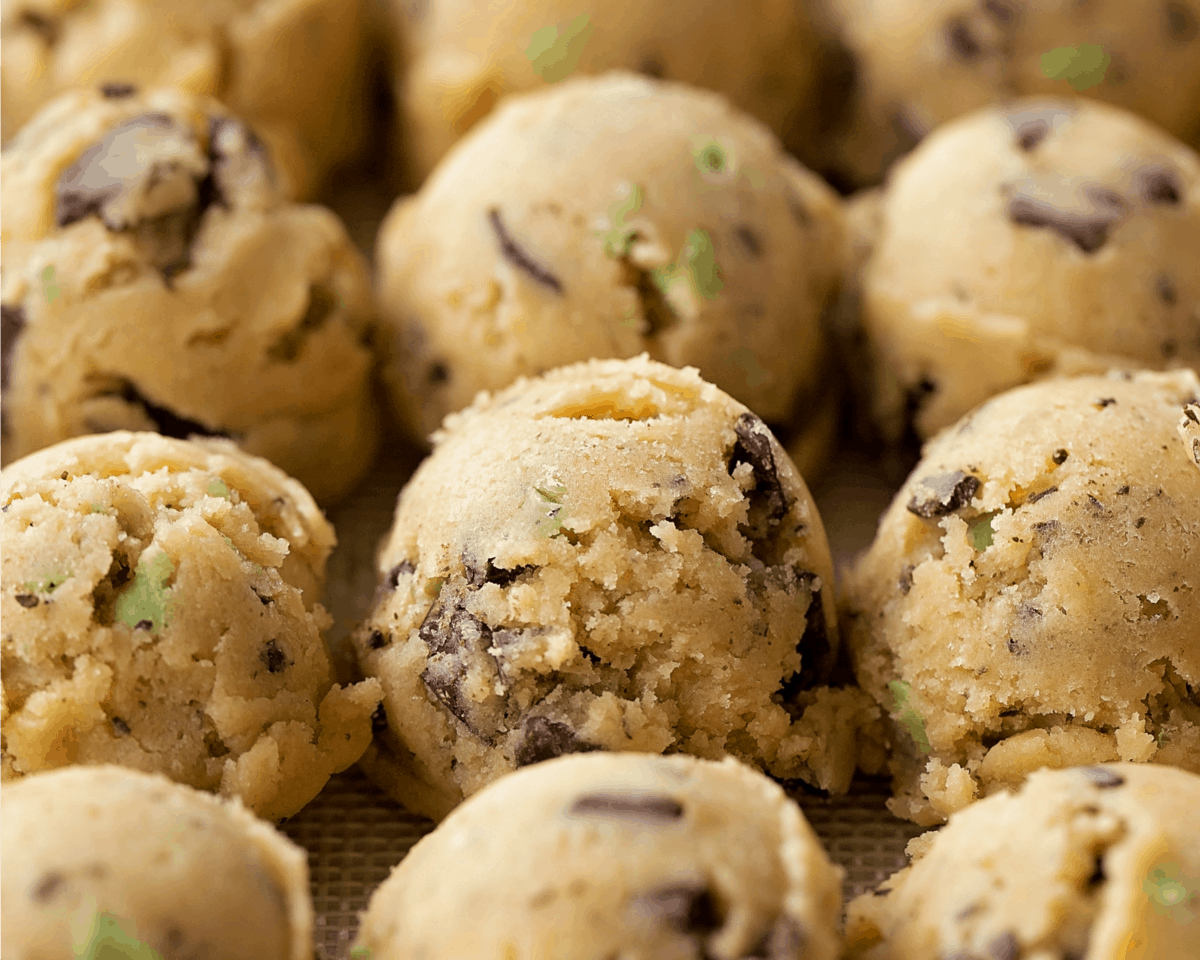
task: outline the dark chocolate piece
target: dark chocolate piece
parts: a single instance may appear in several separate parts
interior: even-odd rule
[[[947,515],[967,505],[975,495],[981,485],[979,479],[960,471],[929,477],[919,481],[916,491],[906,506],[908,511],[923,519],[930,519]]]
[[[1064,449],[1058,449],[1051,458],[1056,465],[1061,465],[1068,459],[1069,453]]]
[[[162,435],[178,439],[186,439],[192,435],[223,437],[231,437],[235,435],[219,430],[211,429],[201,423],[184,417],[167,408],[155,404],[145,397],[131,381],[121,380],[119,388],[106,392],[112,395],[118,396],[128,404],[141,407],[147,416],[155,425],[156,431]]]
[[[520,247],[506,230],[498,208],[493,208],[488,211],[489,221],[500,245],[501,253],[507,260],[537,283],[548,288],[561,295],[564,291],[562,283],[555,275],[531,258],[529,254]]]
[[[945,36],[952,52],[960,59],[967,62],[973,61],[979,58],[983,51],[982,46],[974,34],[969,23],[963,17],[953,17],[945,23]]]
[[[1009,637],[1006,643],[1007,649],[1010,654],[1014,656],[1021,657],[1028,655],[1028,650],[1024,645],[1020,643],[1013,637]]]
[[[388,719],[384,705],[381,701],[371,715],[371,723],[373,735],[378,736],[387,731],[388,727]]]
[[[480,728],[474,717],[470,700],[463,692],[461,684],[468,671],[468,659],[478,646],[486,650],[491,644],[491,631],[488,626],[462,608],[446,603],[435,603],[419,629],[418,635],[428,646],[430,651],[425,669],[421,672],[421,678],[429,692],[472,732],[480,733]]]
[[[1083,211],[1063,208],[1044,198],[1017,193],[1009,199],[1008,213],[1011,220],[1018,225],[1050,229],[1073,243],[1084,253],[1094,253],[1107,242],[1110,229],[1126,216],[1125,204],[1113,202],[1116,195],[1108,191],[1097,190],[1088,195],[1092,202],[1091,209]]]
[[[382,648],[387,645],[390,638],[381,631],[376,629],[370,632],[367,643],[370,649],[377,650]]]
[[[591,752],[600,749],[595,745],[579,740],[575,732],[564,723],[539,716],[534,716],[526,719],[521,726],[522,738],[516,749],[515,762],[519,768],[569,753]]]
[[[651,77],[661,79],[664,75],[664,68],[659,58],[655,56],[646,56],[641,60],[638,68],[638,72]]]
[[[682,883],[673,883],[656,888],[636,896],[631,903],[632,912],[662,925],[669,926],[682,932],[703,936],[710,934],[721,928],[723,922],[717,899],[709,888]]]
[[[434,362],[428,369],[426,375],[427,382],[432,385],[439,385],[448,381],[449,377],[449,372],[445,364],[440,362]]]
[[[1036,493],[1030,494],[1026,502],[1029,504],[1033,504],[1054,493],[1058,490],[1058,486],[1052,486]]]
[[[1102,884],[1106,881],[1107,877],[1103,862],[1103,858],[1102,854],[1098,853],[1094,855],[1094,860],[1093,871],[1086,881],[1088,888],[1094,888]]]
[[[39,35],[45,44],[50,45],[55,44],[58,38],[58,26],[57,22],[31,10],[22,10],[19,16],[19,23],[32,30]]]
[[[1039,119],[1026,122],[1018,129],[1016,143],[1023,152],[1029,152],[1033,150],[1043,141],[1050,131],[1050,125],[1044,120]]]
[[[567,810],[567,815],[573,817],[588,817],[621,820],[655,826],[669,823],[682,819],[684,812],[683,806],[671,796],[643,793],[627,793],[607,792],[585,795],[575,800]]]
[[[267,349],[267,356],[272,360],[279,362],[294,362],[301,352],[307,338],[322,327],[337,312],[341,299],[337,293],[322,283],[315,283],[310,285],[304,311],[293,326],[279,335]]]
[[[1178,0],[1169,0],[1164,6],[1166,29],[1169,38],[1177,42],[1189,42],[1195,39],[1200,32],[1200,26],[1196,15],[1188,5]]]
[[[1094,786],[1101,789],[1118,787],[1124,784],[1124,778],[1111,770],[1101,767],[1090,766],[1081,768],[1081,772],[1089,779]]]
[[[742,224],[737,227],[734,232],[737,239],[750,256],[756,259],[760,258],[762,251],[762,241],[756,232],[749,225]]]
[[[913,583],[913,573],[915,569],[913,565],[905,565],[900,574],[897,581],[897,585],[899,590],[902,595],[907,595],[911,590]]]
[[[18,593],[14,596],[17,603],[24,608],[31,609],[37,606],[40,601],[37,595],[31,594]]]
[[[140,619],[134,626],[134,630],[152,630],[154,626],[153,621],[149,619]]]
[[[6,387],[9,381],[12,357],[16,346],[26,324],[24,310],[19,306],[2,305],[0,309],[0,383]]]
[[[1178,173],[1173,169],[1159,165],[1141,167],[1135,174],[1139,195],[1149,203],[1154,204],[1177,205],[1181,201],[1183,190]]]
[[[48,872],[35,885],[31,893],[31,897],[35,902],[46,903],[54,899],[60,891],[67,880],[60,872]]]
[[[271,639],[266,642],[260,651],[259,659],[271,674],[280,673],[294,662],[289,659],[277,640]]]
[[[798,582],[806,585],[811,591],[811,601],[806,612],[804,631],[795,646],[801,657],[801,669],[786,680],[779,690],[784,704],[790,703],[801,693],[826,682],[834,664],[833,650],[828,634],[822,591],[811,588],[817,578],[815,573],[800,570],[797,574]]]
[[[113,716],[110,721],[114,734],[119,737],[123,737],[129,735],[131,731],[125,720],[118,716]]]
[[[107,99],[123,99],[134,95],[137,91],[136,86],[130,83],[124,82],[107,82],[100,85],[100,91],[103,97]]]
[[[520,565],[512,569],[498,568],[492,562],[494,558],[489,558],[485,563],[483,582],[497,585],[501,587],[508,587],[523,575],[536,569],[535,565]]]
[[[762,539],[769,535],[771,527],[777,524],[791,507],[778,476],[770,433],[761,419],[748,412],[740,415],[734,426],[737,439],[728,466],[728,472],[732,475],[737,466],[743,463],[751,464],[756,484],[747,494],[750,505],[749,525],[752,539]]]

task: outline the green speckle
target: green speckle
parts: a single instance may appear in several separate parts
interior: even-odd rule
[[[426,584],[423,591],[429,596],[436,599],[440,594],[445,578],[431,578]]]
[[[1179,864],[1172,862],[1164,862],[1157,865],[1143,882],[1142,887],[1156,913],[1170,915],[1179,922],[1184,923],[1194,919],[1197,912],[1195,907],[1200,898],[1200,882],[1195,878],[1182,873]]]
[[[26,593],[52,593],[71,576],[71,572],[67,570],[55,569],[46,573],[39,579],[22,583],[22,590]]]
[[[911,685],[904,681],[890,681],[887,685],[895,700],[892,712],[899,714],[898,723],[908,731],[920,753],[927,754],[931,752],[931,747],[925,729],[924,720],[920,713],[910,705],[911,691]]]
[[[708,141],[698,148],[693,148],[693,156],[697,167],[703,174],[724,174],[728,167],[728,156],[721,144],[715,141]]]
[[[562,485],[556,485],[546,489],[534,487],[535,491],[543,501],[539,508],[542,514],[535,523],[535,530],[538,535],[549,538],[558,535],[561,531],[565,517],[565,509],[562,504],[567,488]]]
[[[627,255],[634,239],[634,230],[625,224],[626,217],[640,210],[644,199],[644,192],[640,185],[631,183],[622,184],[623,198],[610,205],[609,214],[610,229],[602,234],[604,239],[606,256],[613,259],[619,259]]]
[[[740,347],[730,355],[730,360],[742,368],[747,374],[746,380],[747,386],[752,388],[762,385],[770,379],[769,375],[759,362],[753,351],[746,347]]]
[[[534,488],[541,498],[550,503],[557,504],[561,504],[562,500],[562,496],[566,491],[566,487],[561,485],[556,485],[548,490],[538,487]]]
[[[691,230],[688,235],[683,251],[683,257],[687,262],[696,288],[700,295],[708,299],[715,298],[723,286],[715,256],[715,251],[709,234],[704,230]]]
[[[93,513],[106,514],[107,512],[105,505],[98,503],[92,503],[90,506],[89,513]]]
[[[61,289],[59,285],[55,283],[55,266],[49,265],[43,269],[41,276],[44,294],[48,304],[52,304],[55,299],[60,295]]]
[[[1099,84],[1104,80],[1106,71],[1111,62],[1111,55],[1098,45],[1085,43],[1078,46],[1058,47],[1044,54],[1041,59],[1042,74],[1051,79],[1065,79],[1077,92]]]
[[[572,73],[576,67],[593,29],[588,15],[580,15],[564,26],[550,25],[541,28],[533,33],[525,52],[532,65],[534,72],[550,83],[558,82]]]
[[[981,552],[992,545],[994,533],[992,526],[992,521],[998,513],[998,511],[983,515],[970,522],[968,529],[968,536],[975,550]]]
[[[166,552],[161,552],[148,562],[144,556],[140,559],[132,581],[116,598],[114,613],[115,619],[136,629],[140,623],[151,622],[151,630],[155,632],[167,626],[173,613],[175,601],[165,584],[174,571],[174,565]]]
[[[105,911],[95,915],[88,937],[82,948],[75,953],[78,960],[163,960],[162,955],[123,930],[118,917]]]
[[[625,312],[621,325],[625,327],[634,327],[638,326],[638,320],[636,310],[632,307]]]
[[[222,479],[216,478],[208,484],[206,491],[209,496],[220,498],[229,499],[230,495],[229,490],[227,486]]]
[[[371,954],[370,948],[363,946],[355,946],[350,951],[349,955],[352,960],[370,960]]]

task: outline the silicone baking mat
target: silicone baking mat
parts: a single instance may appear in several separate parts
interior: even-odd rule
[[[346,960],[354,940],[360,912],[366,908],[370,895],[408,851],[434,825],[387,798],[356,768],[332,778],[316,800],[282,826],[289,836],[307,849],[316,917],[316,943],[319,959]],[[328,513],[340,539],[328,565],[326,603],[335,622],[329,637],[337,657],[345,657],[344,638],[365,614],[376,586],[373,560],[376,547],[390,525],[396,496],[421,459],[421,453],[401,439],[390,425],[373,470],[356,490]],[[856,780],[849,795],[831,800],[799,794],[797,800],[833,859],[846,869],[844,892],[847,899],[870,889],[905,863],[904,846],[922,829],[893,817],[886,811],[886,784]],[[839,569],[871,542],[878,517],[903,479],[908,464],[894,459],[882,462],[871,450],[845,446],[837,450],[823,473],[811,483]],[[369,258],[378,226],[395,193],[375,169],[342,175],[327,202],[343,219],[356,242]]]

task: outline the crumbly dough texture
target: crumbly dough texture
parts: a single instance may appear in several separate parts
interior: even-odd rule
[[[390,0],[400,52],[396,58],[395,90],[410,168],[419,179],[427,175],[458,138],[491,112],[501,97],[558,83],[569,75],[594,75],[613,70],[628,70],[717,90],[743,110],[760,119],[791,147],[811,137],[810,106],[817,91],[819,55],[815,36],[804,6],[787,0],[748,0],[733,5],[712,0],[500,0],[483,5],[467,0]]]
[[[399,415],[422,439],[436,429],[446,414],[466,407],[480,389],[500,390],[517,378],[593,357],[632,357],[643,351],[674,366],[691,365],[770,424],[803,432],[836,416],[836,393],[823,381],[828,365],[820,317],[835,297],[843,266],[843,219],[837,194],[785,153],[768,129],[715,94],[628,73],[564,81],[551,90],[512,99],[462,141],[415,197],[399,200],[382,226],[377,245],[380,311],[396,338],[386,377]]]
[[[231,960],[311,960],[313,920],[306,853],[274,829],[251,815],[238,801],[226,802],[152,774],[107,765],[57,770],[2,787],[4,868],[0,881],[3,920],[0,947],[5,957],[39,960],[63,957],[139,956],[227,958]]]
[[[1200,807],[1200,776],[1166,767],[1118,763],[1034,773],[1019,792],[995,795],[953,816],[945,828],[910,842],[914,863],[848,905],[847,960],[926,960],[933,957],[970,957],[1037,960],[1121,958],[1125,960],[1198,960],[1200,951],[1196,928],[1200,902],[1200,835],[1195,814]]]
[[[323,208],[289,203],[274,185],[268,153],[252,132],[213,100],[170,88],[112,96],[94,90],[69,93],[45,107],[3,154],[3,298],[6,454],[17,457],[71,436],[117,429],[148,429],[182,438],[194,433],[232,436],[249,452],[265,456],[305,483],[320,500],[343,494],[370,465],[377,432],[370,388],[372,303],[367,265],[335,215]]]
[[[376,680],[343,688],[332,684],[330,657],[321,634],[330,617],[318,603],[326,559],[335,542],[333,531],[302,486],[262,459],[246,456],[226,441],[178,441],[153,434],[118,433],[69,441],[12,464],[0,474],[2,509],[2,775],[7,780],[70,764],[114,763],[160,773],[192,786],[238,796],[255,813],[270,820],[292,815],[314,797],[331,774],[357,761],[371,738],[370,718],[382,695]]]
[[[1125,111],[1097,102],[1026,100],[972,114],[940,129],[894,170],[883,198],[879,233],[863,277],[863,320],[874,359],[876,413],[886,433],[895,438],[911,423],[920,437],[929,437],[1002,389],[1048,375],[1104,371],[1115,366],[1145,367],[1200,366],[1200,159],[1196,152]]]
[[[377,563],[381,584],[372,612],[353,640],[363,672],[384,682],[386,723],[363,762],[388,791],[412,809],[439,819],[465,796],[515,768],[563,753],[600,749],[738,757],[781,778],[799,778],[833,792],[847,789],[856,763],[856,729],[875,709],[860,691],[822,686],[838,650],[831,562],[821,520],[801,478],[761,420],[689,369],[677,370],[642,357],[626,361],[592,361],[518,383],[449,420],[432,453],[403,491]]]
[[[354,156],[364,141],[367,120],[365,24],[362,0],[91,0],[1,0],[0,5],[0,93],[5,144],[48,102],[73,87],[174,86],[217,98],[252,125],[269,146],[279,166],[283,186],[290,196],[311,197],[334,166]]]
[[[841,869],[832,865],[797,805],[775,783],[731,759],[715,762],[680,756],[594,754],[559,758],[507,777],[472,798],[417,844],[374,895],[361,926],[359,944],[376,960],[416,956],[437,960],[477,956],[518,956],[535,960],[583,960],[609,956],[632,960],[801,960],[834,960],[840,947]]]
[[[879,182],[892,162],[938,126],[988,104],[1026,96],[1083,98],[1108,102],[1138,114],[1194,146],[1200,146],[1200,3],[1195,0],[1089,0],[1085,4],[1074,0],[820,0],[849,60],[840,115],[822,145],[827,166],[848,183],[863,185]]]
[[[933,824],[978,797],[1018,783],[1033,769],[1118,760],[1159,763],[1200,770],[1200,473],[1179,428],[1185,404],[1199,402],[1200,382],[1192,370],[1167,373],[1118,373],[1040,382],[998,396],[926,446],[924,456],[883,517],[875,541],[844,580],[846,628],[859,682],[891,716],[896,815]]]

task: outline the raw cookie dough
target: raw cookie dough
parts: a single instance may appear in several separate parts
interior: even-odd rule
[[[843,580],[846,628],[859,682],[891,715],[897,815],[928,825],[981,796],[1017,783],[1034,768],[1119,760],[1159,763],[1200,770],[1200,473],[1177,428],[1185,405],[1200,398],[1200,381],[1192,370],[1167,373],[1123,373],[1046,381],[1003,393],[928,444],[922,460],[883,516],[874,544]]]
[[[371,397],[369,336],[373,313],[367,267],[336,216],[324,208],[288,203],[274,185],[268,154],[251,131],[214,101],[178,90],[164,89],[144,92],[76,91],[47,105],[3,153],[2,217],[6,456],[19,456],[74,435],[118,429],[148,429],[183,438],[191,434],[226,435],[300,479],[323,502],[346,492],[372,462],[377,430]]]
[[[362,924],[358,948],[375,960],[421,957],[430,960],[504,956],[577,960],[618,956],[625,960],[801,960],[833,960],[839,953],[842,870],[832,864],[797,805],[774,783],[730,758],[718,763],[685,757],[597,754],[559,758],[508,777],[472,798],[415,847],[374,894]]]
[[[414,810],[438,819],[468,795],[513,769],[563,753],[602,749],[738,757],[782,778],[797,778],[838,793],[847,789],[856,763],[856,726],[875,711],[861,691],[822,686],[838,650],[831,563],[821,520],[800,476],[761,420],[689,369],[677,370],[641,357],[630,360],[591,361],[518,383],[447,420],[447,429],[399,497],[395,519],[376,562],[381,584],[369,618],[353,637],[361,669],[384,682],[386,717],[363,765],[391,794]]]
[[[313,921],[306,853],[235,802],[225,802],[158,776],[106,765],[53,771],[2,788],[4,869],[0,877],[0,952],[14,960],[69,957],[156,957],[165,958],[220,957],[224,960],[311,960]]]
[[[1200,956],[1200,831],[1195,814],[1200,807],[1200,777],[1175,769],[1119,763],[1034,773],[1019,792],[995,795],[953,816],[946,827],[910,842],[915,862],[848,906],[847,939],[852,960],[925,960],[941,958],[1136,960],[1197,960]]]
[[[843,226],[839,198],[821,181],[784,153],[771,132],[715,94],[623,73],[565,81],[553,89],[512,99],[464,139],[417,195],[398,202],[380,229],[377,257],[381,313],[396,337],[386,375],[400,417],[424,439],[448,413],[466,407],[480,389],[499,390],[517,378],[593,357],[650,355],[676,366],[692,365],[774,427],[806,428],[834,418],[836,398],[819,318],[836,294],[843,266]]]
[[[47,102],[71,87],[176,86],[218,98],[251,125],[273,151],[289,196],[311,197],[334,166],[352,157],[364,140],[367,118],[365,31],[362,0],[88,0],[1,0],[0,87],[5,145]]]
[[[886,435],[896,439],[910,424],[921,438],[929,437],[999,391],[1046,375],[1104,371],[1112,367],[1200,366],[1200,159],[1194,151],[1129,113],[1096,102],[1027,100],[979,112],[941,128],[893,171],[883,201],[879,234],[863,277],[863,321],[874,358],[877,415]]]
[[[500,96],[539,89],[573,75],[593,75],[612,70],[631,70],[716,90],[761,121],[792,146],[809,138],[810,105],[817,87],[818,46],[804,6],[791,0],[743,0],[735,5],[711,0],[503,0],[483,5],[467,0],[391,0],[394,21],[403,50],[397,58],[395,90],[409,163],[418,179],[427,175],[455,141],[491,112]]]
[[[934,0],[820,0],[849,59],[842,112],[822,144],[828,168],[850,185],[877,183],[892,162],[939,125],[988,104],[1031,95],[1096,98],[1133,111],[1194,146],[1200,146],[1200,2],[1194,0]]]
[[[109,763],[158,772],[192,786],[238,796],[257,814],[270,820],[292,815],[316,795],[331,774],[357,761],[371,739],[371,716],[382,696],[377,680],[342,688],[332,684],[330,659],[320,632],[330,620],[318,601],[334,533],[302,486],[268,463],[219,440],[181,441],[144,433],[117,433],[68,441],[10,465],[0,475],[2,523],[2,776],[6,780],[69,764]]]

